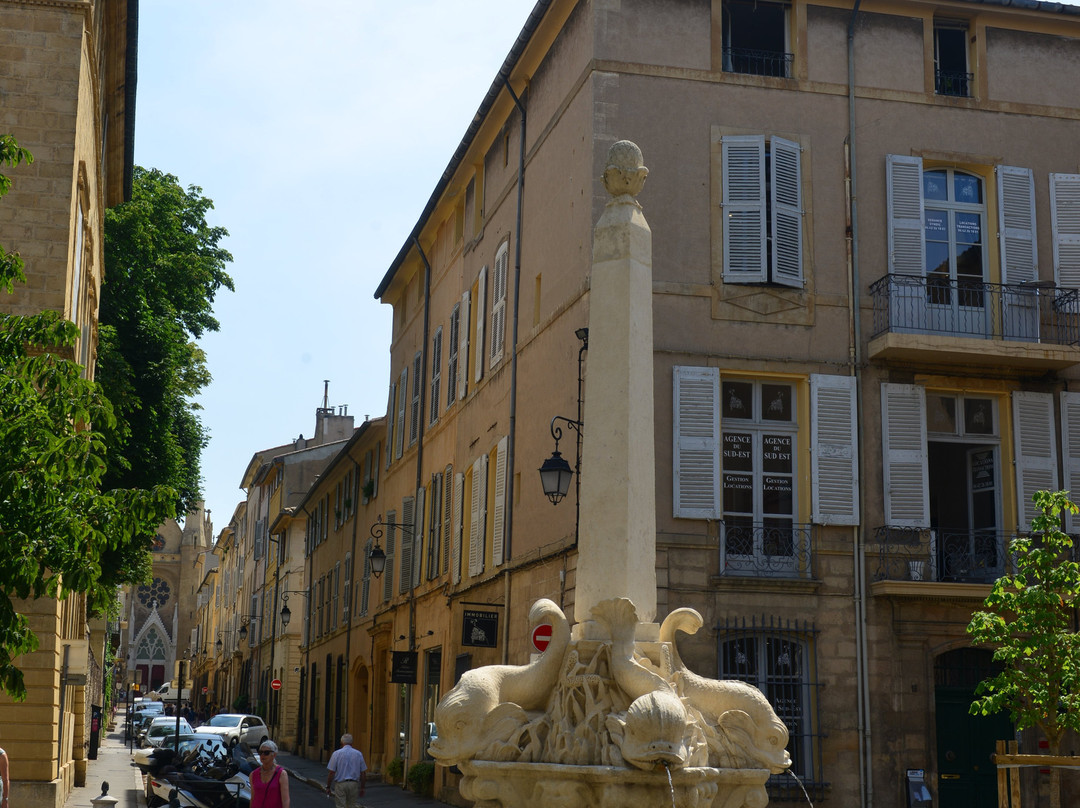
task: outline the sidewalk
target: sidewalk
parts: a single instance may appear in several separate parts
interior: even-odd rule
[[[424,806],[447,808],[447,804],[436,800],[422,797],[400,787],[378,781],[368,781],[364,796],[360,800],[362,808],[420,808]],[[290,778],[304,782],[321,791],[325,791],[327,772],[325,763],[314,762],[298,756],[279,751],[276,761],[289,772]]]

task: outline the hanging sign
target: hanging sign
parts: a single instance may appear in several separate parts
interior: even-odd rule
[[[417,652],[401,651],[392,651],[391,683],[415,684],[417,680]]]
[[[462,646],[482,647],[493,648],[497,646],[499,616],[497,612],[472,610],[467,609],[463,611]]]

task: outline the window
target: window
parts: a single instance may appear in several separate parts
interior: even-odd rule
[[[721,137],[722,180],[721,223],[723,238],[723,275],[725,283],[771,283],[799,288],[804,286],[803,259],[803,214],[801,184],[801,146],[793,141],[760,135],[730,135]]]
[[[1070,288],[1080,288],[1080,174],[1050,173],[1050,190],[1054,256],[1055,279],[1059,286]]]
[[[453,526],[454,478],[452,465],[446,465],[443,476],[442,545],[442,574],[447,574],[450,567],[451,541]],[[433,521],[437,517],[433,516]]]
[[[447,381],[447,393],[446,408],[452,406],[456,399],[459,385],[458,372],[458,360],[460,348],[460,325],[461,303],[454,305],[450,315],[448,340]]]
[[[819,794],[824,784],[821,769],[819,724],[815,707],[818,685],[813,639],[817,632],[812,625],[769,620],[769,625],[753,623],[748,627],[743,619],[718,626],[719,638],[718,678],[741,680],[759,688],[789,731],[788,751],[792,760],[791,769],[811,794]],[[785,774],[770,776],[768,787],[771,801],[801,797],[800,786]]]
[[[372,539],[368,539],[364,545],[363,556],[363,567],[360,597],[357,612],[360,617],[365,617],[368,613],[368,601],[370,590],[371,577],[370,560],[370,555],[373,545]]]
[[[486,288],[488,267],[484,266],[480,271],[476,283],[473,288],[473,296],[476,302],[474,315],[475,327],[475,336],[473,348],[473,382],[478,383],[483,378],[484,366],[484,327],[486,312]]]
[[[428,520],[428,543],[426,565],[426,580],[431,580],[439,575],[439,556],[442,544],[442,521],[441,517],[443,490],[443,473],[436,473],[432,475],[430,501],[430,516]]]
[[[392,451],[395,444],[394,438],[397,430],[395,428],[395,408],[397,388],[396,384],[391,383],[389,391],[387,411],[387,435],[385,464],[388,469],[392,459]]]
[[[487,475],[488,457],[485,453],[475,460],[471,468],[469,540],[469,576],[480,575],[484,570],[486,535],[487,503]]]
[[[786,3],[749,0],[724,0],[722,12],[723,38],[723,70],[730,72],[787,78],[791,77],[793,55],[790,51],[789,19],[790,5]]]
[[[351,617],[352,607],[351,601],[352,595],[353,561],[351,553],[346,553],[345,559],[344,576],[344,590],[342,619],[343,625],[347,625]]]
[[[494,271],[492,277],[492,299],[490,349],[490,363],[492,367],[503,358],[505,343],[507,290],[508,263],[509,257],[509,241],[500,245],[496,255]]]
[[[416,528],[414,516],[415,512],[415,497],[404,497],[402,504],[402,526],[401,559],[400,563],[401,573],[399,584],[399,594],[407,593],[413,586],[413,567],[416,562],[415,553],[415,532]]]
[[[442,357],[443,329],[440,325],[436,330],[432,343],[431,359],[432,365],[430,415],[429,423],[434,425],[437,421],[441,404],[441,369]]]
[[[394,455],[395,459],[401,458],[403,451],[408,374],[408,368],[404,367],[401,372],[396,392],[397,398],[397,405],[396,422],[393,431],[395,440],[394,449]]]
[[[386,559],[383,578],[383,600],[388,601],[393,597],[394,561],[397,533],[395,511],[388,511],[386,516],[385,551]]]
[[[413,375],[414,381],[410,415],[409,440],[410,447],[416,443],[419,435],[421,414],[422,366],[422,351],[418,351],[414,356],[413,365]]]
[[[504,436],[498,443],[493,453],[494,457],[495,473],[493,499],[492,541],[493,565],[500,566],[504,560],[506,509],[506,485],[508,438]]]
[[[935,92],[940,95],[963,97],[970,97],[973,74],[968,72],[968,24],[963,21],[934,20],[934,46]]]

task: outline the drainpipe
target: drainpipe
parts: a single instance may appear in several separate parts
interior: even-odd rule
[[[423,486],[422,471],[424,427],[426,398],[426,385],[427,351],[429,338],[430,318],[430,298],[431,266],[418,238],[414,236],[413,241],[425,268],[424,289],[423,339],[421,352],[421,372],[415,383],[419,385],[419,404],[416,465],[416,481],[415,490],[418,491]],[[413,524],[409,529],[413,536],[414,544],[416,540],[415,525],[417,521],[414,511]]]
[[[865,468],[861,437],[864,433],[863,412],[861,326],[861,285],[859,267],[857,168],[855,128],[855,25],[861,0],[855,0],[847,30],[848,103],[849,129],[847,138],[848,208],[847,212],[849,225],[848,248],[852,331],[850,345],[850,371],[856,380],[856,394],[857,434],[860,438],[860,468]],[[856,631],[857,708],[858,718],[861,801],[862,808],[871,808],[873,804],[873,764],[870,719],[870,697],[867,642],[867,606],[865,572],[865,547],[860,524],[853,527],[854,604]],[[860,486],[860,514],[865,513],[865,486]]]

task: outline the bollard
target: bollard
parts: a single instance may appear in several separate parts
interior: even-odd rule
[[[106,780],[102,782],[102,793],[97,797],[91,799],[91,805],[97,808],[110,808],[117,805],[119,801],[108,794],[109,784]]]

